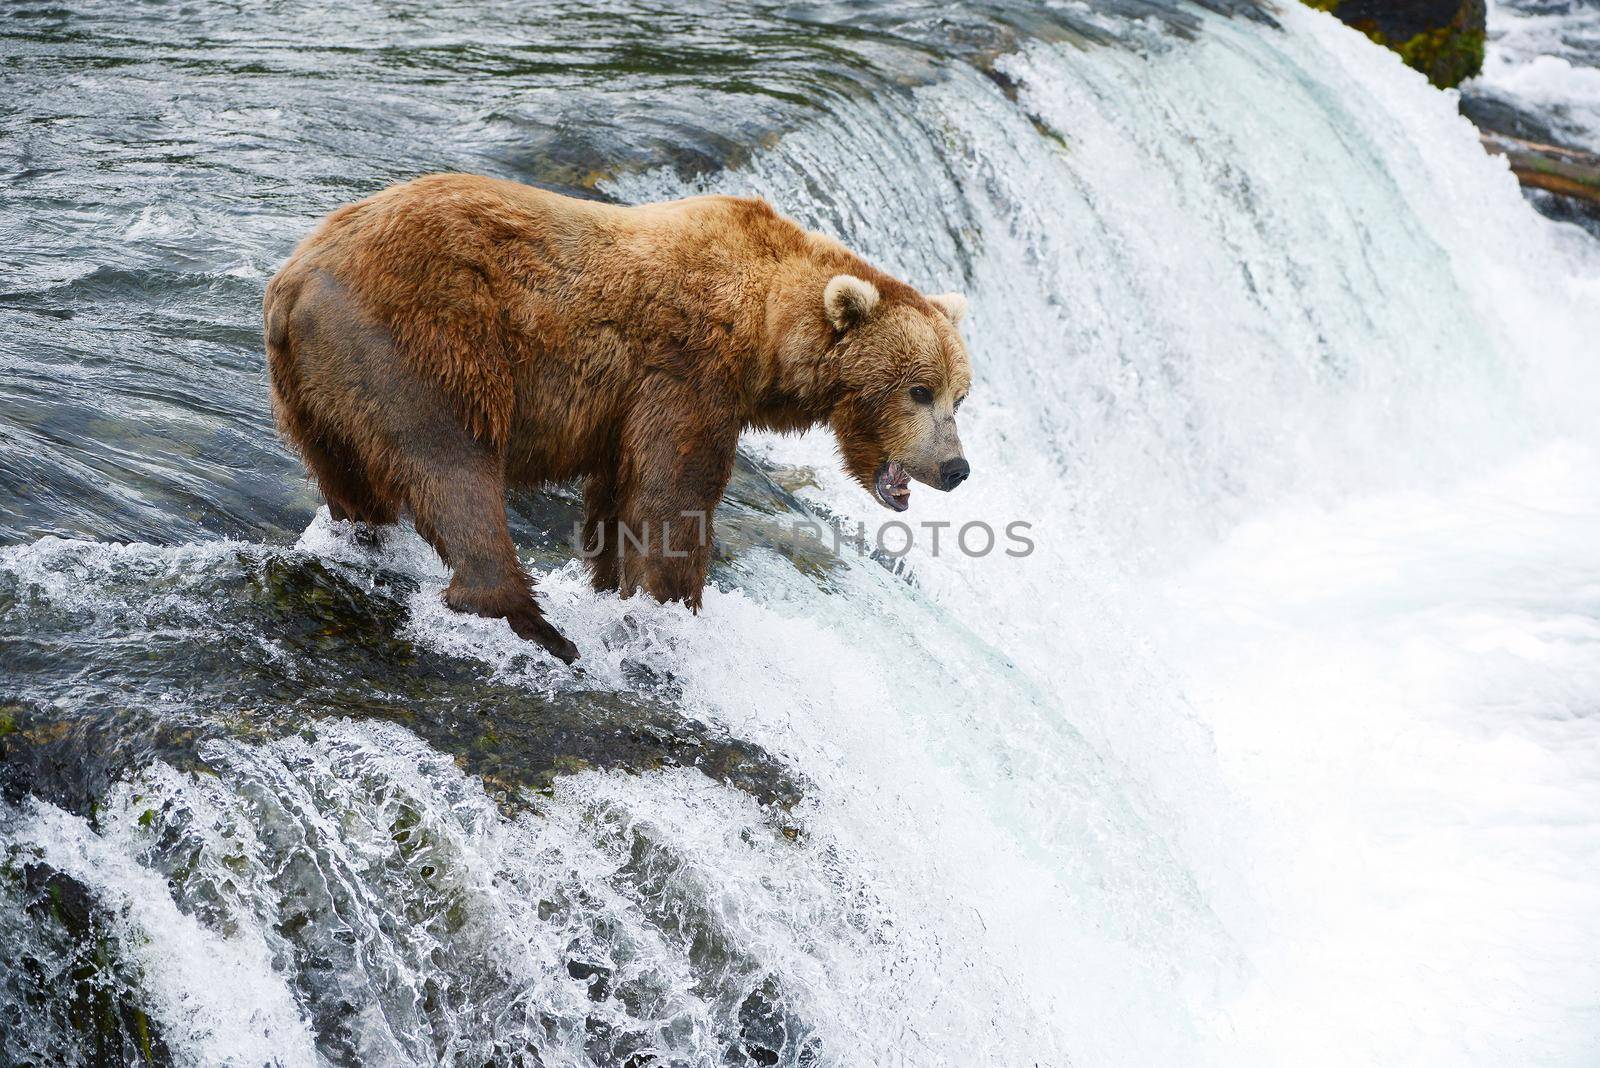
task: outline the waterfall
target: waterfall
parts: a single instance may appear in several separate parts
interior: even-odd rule
[[[1600,246],[1535,214],[1444,93],[1327,15],[1284,3],[1263,19],[1202,8],[1074,7],[1068,29],[1009,24],[1001,48],[929,52],[915,78],[818,84],[806,118],[715,169],[658,164],[610,173],[599,189],[629,203],[710,191],[756,194],[928,291],[965,291],[976,384],[961,416],[973,477],[954,494],[916,493],[907,552],[792,549],[772,537],[797,521],[849,533],[885,514],[840,472],[829,436],[752,437],[724,530],[747,530],[700,612],[594,595],[554,523],[534,553],[550,615],[584,651],[584,677],[562,674],[496,623],[446,612],[443,565],[409,532],[370,557],[321,513],[295,544],[243,539],[160,546],[48,537],[0,548],[0,627],[28,742],[46,750],[0,809],[0,929],[36,963],[0,979],[1,1052],[93,1064],[74,1013],[110,1015],[119,1048],[180,1064],[1024,1065],[1582,1064],[1600,1035],[1600,772],[1600,443],[1594,430]],[[569,758],[533,784],[494,763],[499,739],[557,713],[607,736],[657,732],[682,760]],[[120,709],[150,733],[146,747],[82,790],[48,755],[56,720]],[[356,710],[299,721],[294,700],[327,691]],[[33,972],[71,975],[92,960],[101,970],[78,994]],[[333,683],[310,651],[342,664]]]

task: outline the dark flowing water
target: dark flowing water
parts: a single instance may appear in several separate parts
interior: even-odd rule
[[[1550,762],[1584,745],[1600,681],[1576,659],[1595,637],[1592,458],[1582,431],[1594,263],[1524,207],[1445,102],[1318,16],[1253,4],[1098,0],[1091,4],[422,5],[10,4],[0,36],[0,1064],[1019,1065],[1483,1060],[1532,1045],[1549,1064],[1592,1046],[1596,908],[1556,892],[1593,874],[1593,840],[1569,829],[1596,777],[1430,763],[1393,777],[1371,726],[1442,706],[1427,753],[1476,753],[1486,717]],[[949,522],[1027,520],[1039,533],[1032,556],[829,551],[795,529],[873,519],[820,440],[751,442],[720,516],[715,586],[702,616],[590,595],[568,549],[579,501],[571,486],[513,495],[515,537],[590,670],[575,678],[495,625],[444,612],[440,563],[410,534],[371,555],[330,522],[269,418],[258,314],[265,280],[323,213],[402,178],[442,170],[476,171],[629,202],[705,189],[758,192],[927,288],[969,291],[978,378],[967,431],[979,477],[916,514]],[[1469,696],[1432,689],[1445,673],[1397,667],[1294,614],[1296,591],[1250,602],[1229,551],[1317,586],[1351,544],[1387,546],[1403,593],[1338,579],[1375,633],[1449,647],[1458,621],[1404,606],[1468,604],[1545,658],[1449,660],[1454,672],[1485,671]],[[1482,869],[1450,852],[1458,833],[1482,850],[1511,815],[1484,800],[1483,782],[1553,791],[1513,817],[1556,832],[1536,863]],[[1308,754],[1275,730],[1281,681],[1236,666],[1241,648],[1290,664],[1300,642],[1343,651],[1286,700],[1320,747]],[[1533,466],[1499,493],[1517,537],[1485,542],[1463,482],[1516,457]],[[1390,894],[1441,901],[1404,858],[1421,857],[1483,893],[1404,924]],[[1461,549],[1448,598],[1406,552],[1414,525]],[[1327,949],[1314,932],[1336,928],[1399,959],[1378,973]],[[1306,890],[1349,863],[1380,889],[1326,901]],[[1511,893],[1549,902],[1557,932],[1496,908]],[[1503,968],[1528,976],[1525,1011],[1493,1002]],[[1395,526],[1337,509],[1394,491]],[[1340,687],[1398,677],[1422,697],[1390,709],[1387,691]]]

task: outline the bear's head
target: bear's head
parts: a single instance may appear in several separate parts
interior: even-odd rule
[[[839,393],[829,419],[848,472],[887,508],[903,512],[909,505],[909,478],[947,492],[966,478],[970,470],[957,433],[956,414],[971,385],[969,356],[956,327],[966,308],[965,298],[956,293],[928,297],[898,283],[887,291],[853,274],[834,275],[823,291],[823,310],[834,331]]]

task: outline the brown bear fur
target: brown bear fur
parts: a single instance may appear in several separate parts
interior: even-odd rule
[[[869,265],[833,239],[808,232],[760,200],[715,195],[633,207],[583,201],[503,180],[440,174],[405,183],[333,212],[296,250],[265,290],[265,333],[275,418],[317,481],[334,518],[385,525],[405,510],[454,573],[445,598],[456,609],[509,620],[515,630],[570,662],[578,653],[542,616],[512,544],[504,508],[505,486],[584,478],[586,548],[595,587],[699,604],[711,550],[709,518],[730,476],[738,435],[745,426],[788,432],[830,422],[849,472],[870,490],[888,459],[920,479],[937,485],[938,452],[956,450],[954,409],[971,382],[967,354],[953,325],[963,305],[959,297],[927,297]],[[648,536],[646,545],[605,534],[617,522]]]

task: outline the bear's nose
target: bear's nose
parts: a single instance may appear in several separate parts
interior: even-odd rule
[[[970,470],[969,462],[961,456],[942,463],[939,470],[941,490],[951,491],[969,476]]]

